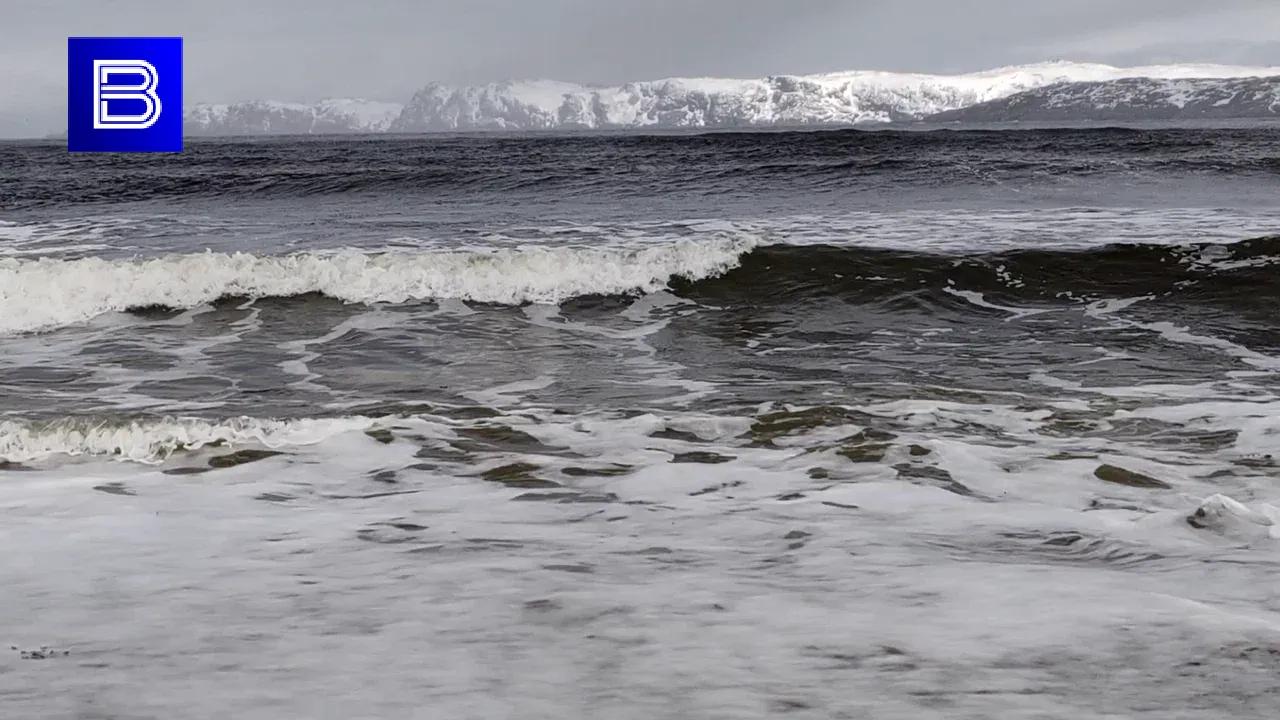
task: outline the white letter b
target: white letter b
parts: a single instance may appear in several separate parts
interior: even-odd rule
[[[94,103],[93,129],[145,129],[150,127],[158,120],[162,108],[160,99],[155,91],[159,79],[157,70],[148,62],[141,60],[94,60],[93,105]],[[142,101],[146,110],[139,114],[111,113],[109,103],[113,101]],[[124,75],[140,77],[142,82],[113,82],[111,75]]]

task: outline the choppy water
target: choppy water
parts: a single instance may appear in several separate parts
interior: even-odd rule
[[[8,551],[0,613],[0,706],[5,717],[642,717],[1272,717],[1280,702],[1280,511],[1280,321],[1280,135],[1261,129],[456,137],[199,142],[181,156],[69,156],[52,144],[0,144],[0,540]]]

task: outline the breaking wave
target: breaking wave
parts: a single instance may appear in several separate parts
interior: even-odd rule
[[[44,421],[0,420],[0,461],[20,463],[56,456],[95,456],[144,463],[161,463],[175,452],[225,444],[232,446],[247,444],[276,448],[315,444],[341,433],[369,428],[375,420],[363,417],[277,420],[243,417],[217,421],[189,418],[135,419],[75,417]]]
[[[352,303],[397,303],[427,299],[456,299],[496,304],[557,303],[576,296],[650,292],[664,288],[672,277],[697,280],[721,274],[737,264],[741,255],[757,244],[751,238],[719,238],[695,241],[685,240],[640,249],[540,247],[486,251],[394,252],[371,254],[348,251],[271,256],[211,253],[178,255],[142,260],[75,259],[0,259],[0,332],[14,333],[52,328],[84,321],[102,314],[142,307],[193,308],[223,297],[286,297],[315,293]]]
[[[319,294],[350,303],[401,303],[421,300],[454,299],[502,305],[557,304],[578,297],[647,293],[668,289],[689,298],[745,298],[755,302],[824,295],[867,301],[926,293],[979,291],[1028,300],[1150,296],[1177,293],[1184,298],[1244,303],[1268,301],[1280,292],[1280,237],[1259,238],[1230,244],[1110,245],[1086,250],[1034,249],[955,255],[852,246],[763,244],[750,237],[719,237],[659,244],[641,248],[524,247],[519,249],[363,253],[348,251],[271,256],[208,253],[133,260],[77,259],[0,259],[0,333],[31,332],[82,322],[105,313],[150,307],[193,308],[225,297],[280,298]]]

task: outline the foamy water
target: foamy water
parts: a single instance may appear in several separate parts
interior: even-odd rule
[[[1274,470],[1241,467],[1234,452],[1206,453],[1053,437],[1045,413],[962,403],[896,403],[825,410],[830,423],[806,428],[820,413],[769,408],[753,418],[681,414],[563,418],[533,407],[482,422],[404,417],[378,423],[385,433],[350,430],[307,445],[269,445],[285,453],[222,469],[209,468],[238,449],[268,447],[241,434],[230,446],[172,453],[159,468],[87,459],[6,479],[4,541],[28,550],[6,580],[12,584],[34,567],[60,580],[49,595],[19,594],[8,611],[29,618],[13,641],[70,650],[71,655],[15,667],[5,684],[39,683],[59,691],[25,704],[65,715],[89,702],[108,708],[169,707],[180,694],[192,716],[270,717],[282,701],[306,714],[446,713],[466,717],[587,711],[625,718],[676,713],[715,717],[779,712],[904,714],[926,693],[938,717],[999,706],[1014,714],[1052,713],[1059,702],[1098,714],[1170,702],[1192,707],[1218,692],[1254,697],[1260,710],[1275,681],[1270,656],[1280,628],[1263,609],[1278,560],[1275,538],[1219,525],[1199,530],[1185,520],[1216,489],[1247,499],[1270,493]],[[1107,484],[1093,475],[1106,462],[1169,482],[1168,491]],[[104,678],[149,673],[143,688],[101,693]],[[867,426],[840,421],[840,413],[877,419]],[[797,417],[803,429],[773,435]],[[569,706],[560,689],[580,688]],[[139,623],[139,608],[161,608]],[[1131,675],[1162,680],[1134,685]]]
[[[299,254],[279,257],[261,257],[242,253],[183,255],[131,261],[106,261],[95,258],[72,260],[0,260],[0,317],[6,318],[0,332],[32,331],[87,320],[104,313],[148,306],[193,308],[226,296],[289,297],[313,292],[353,303],[396,303],[426,299],[454,299],[503,304],[554,303],[579,295],[648,292],[663,288],[673,275],[694,280],[719,274],[736,265],[737,257],[755,244],[750,238],[723,238],[628,249],[562,248],[530,247],[518,250],[464,251]]]
[[[0,535],[8,554],[1,581],[0,717],[913,718],[1273,717],[1280,637],[1273,587],[1280,557],[1280,346],[1275,331],[1280,218],[1274,213],[1274,137],[1258,130],[1100,131],[877,133],[196,143],[181,158],[139,159],[129,173],[37,145],[10,148],[29,168],[0,224]]]

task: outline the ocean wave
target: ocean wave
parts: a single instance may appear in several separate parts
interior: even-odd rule
[[[176,452],[223,444],[232,446],[250,444],[276,448],[315,444],[341,433],[369,428],[375,421],[370,418],[354,416],[350,417],[281,420],[241,417],[218,421],[190,418],[129,419],[117,418],[73,417],[46,421],[0,420],[0,460],[17,463],[29,462],[55,456],[94,456],[144,463],[160,463]]]
[[[435,299],[455,299],[500,305],[557,304],[576,297],[640,294],[669,289],[685,297],[761,302],[807,296],[836,296],[853,301],[881,300],[904,295],[990,293],[1009,298],[1064,300],[1180,294],[1188,299],[1252,302],[1280,292],[1280,236],[1223,244],[1207,243],[1176,245],[1126,244],[1083,249],[1027,249],[961,254],[852,246],[764,244],[747,235],[692,239],[637,248],[527,247],[516,249],[363,253],[352,250],[279,256],[208,253],[133,260],[79,259],[0,259],[0,332],[15,333],[45,330],[82,322],[105,313],[148,307],[193,308],[224,297],[281,298],[318,294],[354,304],[397,303]]]
[[[365,253],[347,251],[270,256],[206,253],[129,260],[85,259],[0,259],[0,332],[15,333],[53,328],[85,321],[101,314],[141,307],[193,308],[226,296],[285,297],[316,293],[351,303],[397,303],[427,299],[457,299],[495,304],[556,303],[578,296],[653,292],[666,287],[672,277],[698,280],[718,275],[733,267],[757,242],[750,237],[736,236],[679,241],[632,249],[612,248],[526,247],[516,249]]]
[[[988,252],[938,253],[885,248],[826,245],[766,245],[753,250],[730,272],[694,282],[679,280],[672,283],[676,293],[692,298],[731,299],[748,293],[755,298],[790,299],[813,296],[837,296],[847,301],[873,301],[909,296],[989,292],[1001,297],[1061,302],[1089,298],[1156,296],[1176,293],[1187,300],[1221,300],[1243,303],[1272,300],[1280,290],[1280,235],[1229,243],[1154,244],[1142,243],[1104,245],[1091,248],[1026,248]]]

